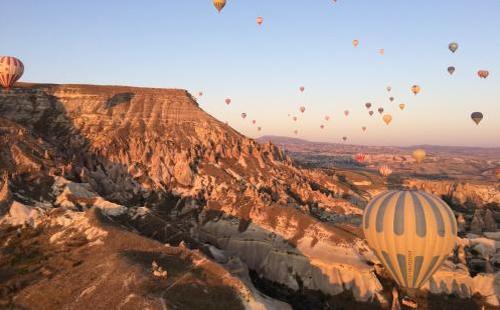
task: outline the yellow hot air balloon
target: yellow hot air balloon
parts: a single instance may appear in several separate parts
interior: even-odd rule
[[[414,85],[411,87],[411,91],[415,94],[413,95],[417,95],[421,90],[421,87],[418,85]]]
[[[378,195],[370,201],[364,211],[363,220],[363,229],[365,237],[370,247],[400,287],[414,289],[421,287],[433,274],[447,257],[453,249],[457,238],[457,225],[455,217],[452,211],[446,203],[436,196],[420,191],[387,191]]]
[[[402,102],[400,105],[399,103],[399,108],[402,110],[404,110],[405,106],[404,102],[403,104]]]
[[[224,8],[226,4],[226,0],[213,0],[213,4],[218,11],[220,13],[223,8]]]
[[[392,120],[392,116],[390,114],[385,114],[383,117],[383,121],[387,124],[385,125],[389,125]]]
[[[417,149],[412,153],[412,157],[417,161],[415,162],[420,163],[425,159],[426,155],[426,151],[423,149]]]

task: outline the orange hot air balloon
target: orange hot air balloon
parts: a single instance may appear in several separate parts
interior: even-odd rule
[[[24,72],[24,66],[22,62],[18,59],[14,57],[6,56],[0,56],[0,85],[8,90],[13,86],[16,81],[20,79]]]
[[[320,128],[323,129],[324,129],[324,125],[320,125]]]
[[[230,98],[226,98],[225,101],[225,102],[228,106],[231,102],[231,99]]]
[[[374,111],[370,111],[368,112],[371,117],[374,113]]]
[[[213,4],[219,13],[220,13],[225,6],[226,4],[226,0],[213,0]]]
[[[385,52],[386,51],[382,48],[383,49],[379,49],[379,54],[383,56]]]
[[[304,86],[300,86],[299,88],[300,92],[304,92],[305,88]]]
[[[485,70],[479,70],[478,73],[477,73],[480,78],[485,79],[489,76],[489,71]]]
[[[392,169],[390,168],[386,165],[382,165],[379,169],[380,176],[381,174],[383,177],[387,177],[392,174]]]
[[[417,149],[412,153],[412,157],[416,160],[417,163],[422,163],[426,156],[426,151],[423,149]]]
[[[325,120],[328,121],[330,120],[330,116],[326,115],[328,116],[325,116]]]
[[[385,114],[383,117],[383,121],[387,124],[385,125],[389,125],[390,124],[392,120],[392,116],[389,114]]]
[[[403,104],[402,102],[400,105],[399,103],[399,108],[402,110],[404,110],[405,106],[404,102]]]
[[[411,91],[415,94],[413,95],[417,95],[421,90],[421,87],[418,85],[414,85],[411,87]]]
[[[257,17],[256,21],[259,26],[262,25],[262,24],[264,20],[262,16],[258,16],[260,17]]]
[[[359,45],[359,40],[356,39],[352,41],[353,46],[356,47]]]
[[[355,161],[360,163],[365,161],[366,156],[364,155],[366,154],[360,153],[356,154],[354,157]]]
[[[363,129],[361,130],[365,132],[367,128],[366,126],[362,126],[361,128]]]
[[[297,117],[295,116],[293,116],[293,120],[296,121],[297,121]]]
[[[349,111],[347,110],[346,111],[345,109],[344,114],[346,117],[349,115]]]
[[[256,124],[256,120],[252,120],[252,124]]]
[[[301,106],[299,110],[300,110],[301,113],[304,113],[305,111],[305,107],[303,106]]]

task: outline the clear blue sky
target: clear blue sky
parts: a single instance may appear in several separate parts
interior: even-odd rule
[[[500,0],[426,0],[416,1],[394,0],[338,0],[336,4],[329,0],[230,0],[221,14],[217,13],[210,0],[152,0],[148,1],[112,0],[8,0],[0,0],[2,15],[0,54],[18,56],[26,65],[23,81],[63,83],[113,84],[187,89],[194,93],[203,90],[204,96],[200,100],[201,108],[253,138],[262,134],[293,135],[293,130],[299,130],[298,137],[314,140],[338,142],[342,136],[348,136],[351,143],[393,145],[424,144],[500,146]],[[386,126],[377,111],[373,117],[369,117],[363,103],[370,101],[375,109],[382,105],[394,118],[390,127]],[[482,111],[486,117],[479,126],[474,125],[468,116],[474,111]],[[286,114],[298,115],[301,104],[308,109],[295,124]],[[490,78],[480,80],[475,73],[480,69],[490,70]],[[447,47],[452,40],[461,44],[457,53],[452,54]],[[421,84],[422,92],[416,97],[409,91],[412,84]],[[391,84],[395,101],[392,105],[384,88]],[[445,70],[450,64],[458,68],[451,78]],[[260,134],[250,122],[255,118],[263,130]],[[264,25],[257,26],[255,20],[258,15],[264,16]],[[228,95],[234,102],[228,107],[223,103]],[[401,102],[406,103],[406,110],[400,111],[396,106]],[[352,46],[352,39],[361,41],[357,49]],[[243,122],[239,115],[245,111],[249,117]],[[297,90],[300,85],[307,87],[303,95]],[[332,115],[330,122],[323,122],[323,116]],[[347,119],[342,114],[346,108],[351,112]],[[385,49],[384,57],[377,54],[380,47]],[[361,132],[361,126],[368,126],[367,133]],[[318,126],[323,123],[327,126],[323,131]]]

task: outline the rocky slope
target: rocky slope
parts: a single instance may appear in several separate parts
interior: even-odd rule
[[[124,251],[158,251],[159,242],[168,245],[176,259],[185,259],[184,248],[197,249],[196,260],[205,259],[221,274],[233,270],[230,283],[221,282],[218,276],[198,278],[192,271],[193,262],[179,263],[192,279],[180,281],[203,286],[202,281],[209,281],[209,294],[199,302],[209,306],[216,287],[236,304],[249,308],[287,308],[285,304],[260,295],[253,286],[252,281],[271,294],[294,304],[293,295],[303,296],[303,306],[330,307],[341,300],[348,306],[376,307],[387,304],[386,278],[372,266],[377,262],[364,242],[359,229],[347,223],[359,217],[367,194],[321,170],[298,168],[272,144],[261,145],[247,138],[205,113],[186,91],[105,86],[24,84],[10,92],[0,94],[0,176],[0,209],[3,213],[2,222],[5,227],[27,223],[19,235],[29,234],[32,229],[41,229],[43,238],[56,239],[67,234],[65,218],[77,218],[72,236],[82,239],[80,226],[102,234],[105,238],[85,238],[91,246],[102,244],[110,251],[96,257],[115,256]],[[139,268],[132,275],[140,278],[140,285],[128,287],[112,301],[115,306],[129,299],[130,294],[142,296],[137,305],[145,306],[148,299],[150,307],[159,308],[161,303],[186,303],[182,296],[166,298],[164,292],[170,286],[152,285],[138,273],[147,265],[153,275],[169,269],[169,263],[161,264],[155,256],[156,268],[146,254],[134,254],[132,259],[117,257],[112,268]],[[38,276],[6,293],[8,302],[23,305],[31,304],[34,292],[52,294],[52,283],[67,285],[65,278],[73,279],[63,267],[57,282],[43,282]],[[85,286],[72,282],[73,292],[57,292],[58,299],[70,306],[66,300],[89,294],[83,305],[100,298],[107,288],[89,278]],[[136,245],[144,241],[117,242],[132,235],[148,241],[152,247],[144,248]],[[91,266],[100,265],[88,255],[81,259],[91,275]],[[15,257],[7,251],[2,268],[8,268]],[[108,224],[95,220],[102,213]],[[116,283],[128,282],[126,278],[116,278]],[[212,304],[212,308],[228,308],[228,306]],[[50,240],[47,245],[42,247],[52,251]],[[139,288],[152,288],[144,293]],[[6,233],[14,234],[8,227]]]

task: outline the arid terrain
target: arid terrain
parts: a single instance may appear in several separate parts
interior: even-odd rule
[[[286,138],[264,137],[256,141],[248,138],[203,111],[186,90],[83,85],[19,84],[17,88],[0,94],[0,308],[15,309],[388,309],[391,302],[391,290],[395,284],[367,245],[359,225],[363,209],[373,196],[388,188],[418,188],[440,196],[451,205],[459,224],[459,240],[453,254],[418,293],[420,309],[498,309],[500,304],[500,184],[493,172],[500,164],[500,149],[473,149],[423,146],[429,152],[425,162],[416,166],[410,155],[413,148],[371,147],[315,143]],[[395,172],[385,180],[376,171],[381,163],[389,163]],[[364,164],[353,162],[352,155],[360,152],[369,155]]]

